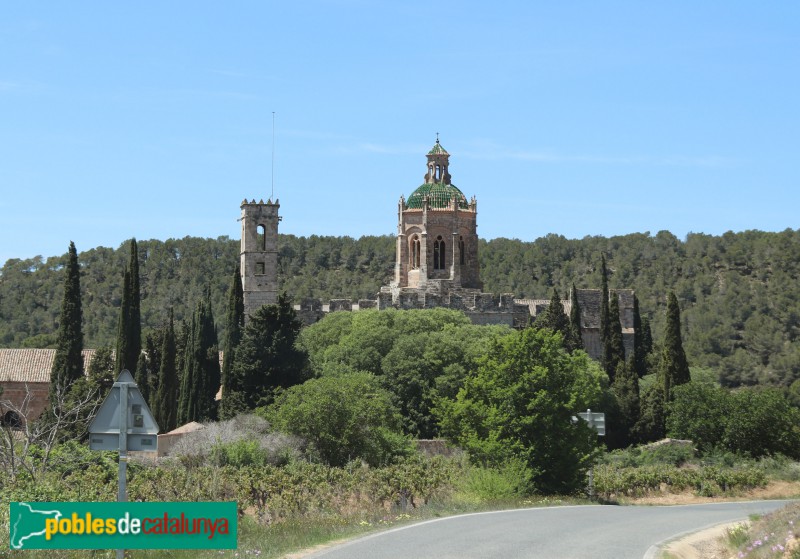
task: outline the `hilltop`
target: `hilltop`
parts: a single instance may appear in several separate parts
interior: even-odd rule
[[[479,248],[481,274],[486,292],[511,293],[520,298],[549,298],[554,286],[563,296],[573,282],[579,288],[599,287],[599,256],[602,251],[608,260],[610,288],[633,288],[638,294],[643,316],[650,317],[655,341],[660,340],[666,294],[675,290],[682,308],[684,345],[692,366],[713,368],[725,385],[765,383],[788,385],[800,377],[800,349],[795,343],[800,331],[800,230],[788,229],[779,233],[752,231],[715,236],[691,233],[682,241],[667,231],[608,237],[597,236],[574,240],[553,234],[528,242],[512,239],[481,240]],[[178,320],[188,316],[196,300],[209,288],[218,329],[222,329],[224,302],[233,269],[238,260],[239,241],[227,238],[189,238],[139,241],[143,328],[157,328],[171,305]],[[279,235],[279,286],[294,298],[372,298],[392,277],[396,239],[392,236],[339,237]],[[50,347],[53,343],[63,286],[60,270],[67,255],[8,260],[0,271],[0,347]],[[96,247],[79,253],[83,299],[85,344],[88,348],[111,344],[114,339],[122,284],[122,272],[127,261],[127,243],[117,248]]]

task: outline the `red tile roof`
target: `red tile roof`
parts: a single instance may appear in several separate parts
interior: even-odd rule
[[[52,349],[0,349],[0,382],[49,383],[52,366],[56,350]],[[93,349],[82,350],[84,362],[84,370],[88,369],[89,364],[95,353]]]

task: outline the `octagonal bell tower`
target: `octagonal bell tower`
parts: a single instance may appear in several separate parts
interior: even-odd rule
[[[440,143],[437,136],[436,143],[427,154],[426,172],[423,184],[413,191],[407,200],[401,196],[398,206],[398,231],[394,280],[391,286],[394,298],[404,290],[419,290],[432,293],[443,294],[457,290],[481,290],[482,286],[479,275],[477,223],[477,203],[475,197],[468,201],[462,191],[452,184],[449,169],[449,154]]]

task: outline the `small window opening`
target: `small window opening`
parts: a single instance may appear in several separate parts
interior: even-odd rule
[[[441,235],[438,236],[434,242],[434,269],[445,269],[445,256],[446,252],[445,247],[445,243]]]
[[[265,263],[263,262],[256,262],[255,270],[255,274],[258,275],[265,275]]]
[[[22,422],[19,415],[13,411],[7,411],[2,418],[2,425],[9,428],[14,429],[18,429],[22,427]]]
[[[266,251],[266,240],[265,227],[262,225],[257,225],[257,250],[262,251]]]
[[[419,237],[415,236],[411,239],[410,261],[409,259],[411,269],[416,269],[420,267],[420,249],[421,247]]]

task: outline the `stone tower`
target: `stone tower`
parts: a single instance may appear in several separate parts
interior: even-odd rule
[[[276,303],[278,294],[277,272],[278,242],[279,205],[279,201],[257,202],[253,199],[250,203],[245,199],[241,205],[241,222],[242,226],[240,256],[240,262],[244,296],[245,320],[263,305]]]
[[[391,286],[395,299],[402,291],[415,290],[441,295],[466,289],[479,291],[482,287],[479,275],[477,226],[477,203],[474,197],[468,202],[464,195],[451,181],[449,170],[449,155],[437,138],[436,143],[427,155],[427,170],[423,183],[406,200],[401,196],[398,207],[398,231],[394,280]]]

